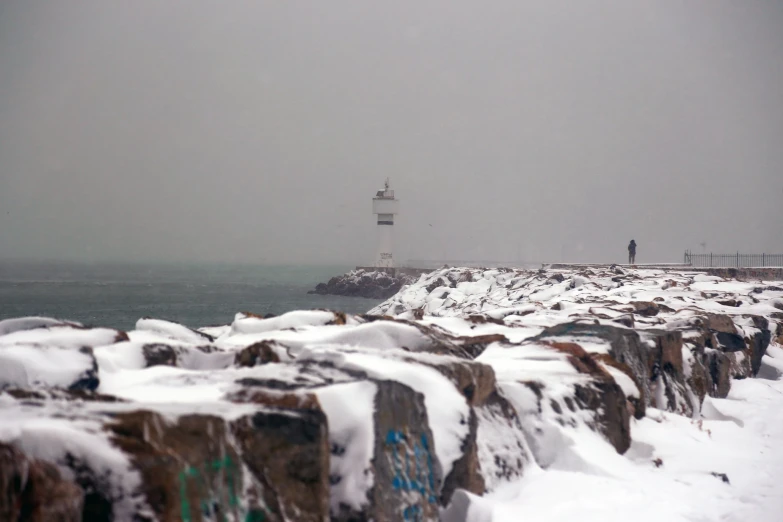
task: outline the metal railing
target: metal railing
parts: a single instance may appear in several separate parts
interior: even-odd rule
[[[694,267],[714,268],[731,267],[778,267],[783,266],[783,254],[743,254],[739,253],[733,254],[720,254],[708,253],[696,254],[686,250],[684,257],[684,262]]]

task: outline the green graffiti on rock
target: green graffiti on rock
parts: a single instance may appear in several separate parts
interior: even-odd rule
[[[219,516],[221,521],[226,521],[227,514],[232,512],[236,515],[233,519],[245,522],[265,522],[267,513],[262,509],[254,508],[249,509],[243,516],[239,513],[245,510],[241,508],[237,491],[237,475],[239,471],[229,455],[224,458],[208,462],[199,467],[188,466],[179,473],[179,489],[181,522],[193,522],[192,508],[188,495],[188,485],[194,483],[199,492],[199,497],[203,493],[209,494],[208,498],[202,498],[200,504],[202,519],[212,520]],[[218,486],[218,493],[224,494],[213,495],[215,488],[208,485],[207,478],[219,476],[222,481]],[[225,507],[224,500],[228,501]],[[216,485],[213,480],[212,486]]]

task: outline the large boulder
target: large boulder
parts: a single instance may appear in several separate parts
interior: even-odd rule
[[[147,333],[137,337],[136,332],[131,332],[131,338],[140,338],[105,346],[96,347],[94,353],[98,363],[105,375],[121,370],[137,370],[159,366],[167,366],[199,371],[222,370],[232,366],[236,355],[233,351],[222,350],[212,345],[194,345],[157,336],[150,337]]]
[[[423,395],[398,382],[390,381],[380,381],[375,399],[374,438],[374,469],[375,483],[370,494],[370,519],[379,521],[410,520],[438,521],[439,492],[443,479],[441,470],[435,455],[434,436],[430,428]]]
[[[686,416],[692,416],[700,411],[701,400],[698,393],[693,392],[688,382],[683,360],[684,345],[682,333],[678,331],[650,329],[639,332],[641,337],[646,341],[649,349],[649,377],[651,381],[651,404],[657,408],[679,413]]]
[[[49,462],[36,459],[30,459],[18,449],[8,444],[0,443],[0,520],[6,521],[35,522],[57,521],[62,522],[80,522],[83,518],[84,491],[72,481],[63,478],[57,467]]]
[[[712,394],[713,382],[708,363],[704,353],[698,354],[686,347],[684,351],[687,355],[684,359],[684,370],[685,382],[698,401],[699,409],[703,402],[705,397]]]
[[[66,327],[83,328],[83,326],[79,323],[51,318],[33,316],[35,317],[23,317],[7,319],[0,321],[0,337],[12,333],[22,331],[53,327]]]
[[[214,370],[228,368],[235,360],[237,354],[223,351],[209,345],[197,345],[193,346],[159,343],[151,343],[140,346],[145,362],[145,367],[160,366],[170,366],[196,370]]]
[[[215,340],[212,336],[206,333],[193,329],[181,324],[164,320],[145,317],[137,321],[136,326],[136,331],[150,332],[162,336],[171,340],[180,341],[197,345],[210,344]]]
[[[360,316],[360,319],[369,323],[377,323],[378,327],[388,329],[409,330],[407,337],[411,339],[411,334],[417,334],[415,342],[404,344],[400,347],[419,352],[426,352],[439,355],[453,356],[471,360],[477,358],[491,343],[507,341],[503,334],[492,334],[468,336],[462,336],[454,335],[435,326],[427,325],[417,321],[365,314]]]
[[[639,398],[639,391],[630,377],[619,371],[614,376],[603,363],[576,343],[534,338],[519,345],[492,345],[478,361],[491,364],[496,373],[499,390],[517,413],[529,448],[539,465],[546,468],[555,460],[558,449],[568,445],[557,441],[567,439],[569,430],[586,427],[600,434],[621,454],[630,447],[630,418],[633,408],[626,399],[634,394]]]
[[[451,380],[458,391],[462,394],[470,408],[469,416],[467,421],[468,432],[461,445],[461,456],[454,463],[450,471],[444,480],[439,499],[443,505],[448,505],[454,492],[459,488],[480,495],[486,491],[486,484],[480,462],[478,437],[479,427],[479,417],[485,423],[494,425],[497,420],[503,419],[503,414],[508,414],[508,421],[514,416],[513,409],[503,410],[503,399],[497,394],[495,374],[490,366],[472,361],[456,360],[445,358],[440,364],[424,363],[432,367]],[[501,406],[501,408],[491,408],[489,403],[492,396],[492,403]],[[509,425],[509,433],[513,425],[510,421]],[[510,472],[505,473],[510,476]]]
[[[330,428],[332,468],[331,521],[369,520],[384,521],[409,520],[438,521],[439,500],[443,479],[423,395],[400,382],[381,380],[334,385],[318,391],[319,399],[335,422]],[[373,393],[370,404],[365,402],[366,396],[348,396],[358,390]],[[353,416],[352,403],[355,409],[370,416],[361,418]],[[340,412],[344,412],[342,419],[335,416]]]
[[[604,353],[612,359],[628,368],[632,374],[634,383],[638,386],[641,397],[641,403],[645,406],[650,405],[652,400],[650,387],[651,379],[650,371],[651,367],[649,350],[641,340],[638,333],[629,329],[605,325],[574,322],[560,324],[546,329],[533,339],[540,341],[547,341],[551,343],[574,343],[590,352]]]
[[[756,315],[752,315],[747,317],[749,317],[753,325],[756,330],[752,334],[746,341],[750,349],[751,355],[751,369],[754,376],[758,374],[762,363],[762,359],[765,354],[768,347],[772,340],[773,333],[770,327],[770,321],[765,317]]]
[[[431,366],[450,379],[465,398],[471,410],[468,422],[469,432],[462,445],[462,457],[456,461],[450,473],[446,476],[441,494],[441,504],[448,505],[455,490],[460,489],[479,495],[492,490],[498,485],[521,476],[528,463],[528,450],[518,412],[499,390],[494,371],[491,366],[473,361],[444,361],[440,364]],[[507,342],[501,335],[497,342]]]
[[[464,489],[473,492],[480,490],[483,483],[484,489],[479,494],[493,491],[502,484],[521,478],[532,459],[520,413],[498,388],[489,395],[482,404],[472,408],[477,419],[476,438],[476,452],[481,481],[454,481],[455,485],[461,484]]]
[[[625,406],[625,396],[622,390],[614,380],[600,379],[588,386],[576,385],[574,394],[576,405],[582,409],[597,412],[595,423],[588,424],[591,428],[602,433],[619,454],[623,454],[631,445],[630,420],[629,410]]]
[[[245,478],[242,458],[231,442],[229,429],[224,419],[211,415],[183,415],[172,423],[155,411],[137,410],[125,413],[116,413],[106,426],[113,442],[129,459],[132,467],[140,476],[141,492],[151,514],[162,521],[203,520],[213,517],[231,517],[239,519],[250,513],[270,514],[263,505],[243,505],[241,499],[252,498],[247,489],[253,489],[257,497],[263,489],[258,481]],[[85,512],[91,512],[91,520],[111,520],[114,515],[111,490],[104,485],[95,470],[88,468],[80,478],[93,492],[93,500],[85,506]]]
[[[731,362],[728,355],[718,350],[710,349],[705,351],[705,362],[710,378],[711,383],[709,393],[710,397],[723,398],[727,397],[730,390],[731,384],[730,380],[731,376]]]
[[[412,282],[413,278],[404,274],[390,273],[384,270],[372,271],[359,269],[331,279],[326,284],[322,283],[318,284],[315,289],[309,293],[324,295],[336,295],[377,299],[387,299],[398,293],[403,286]]]
[[[258,341],[236,353],[234,357],[234,364],[239,367],[251,367],[264,364],[281,362],[281,360],[289,360],[290,358],[287,354],[286,347],[272,341]]]
[[[11,442],[34,459],[48,455],[57,466],[68,470],[84,497],[79,519],[94,521],[128,520],[195,521],[220,519],[285,521],[312,520],[322,521],[328,518],[329,466],[326,418],[314,399],[291,394],[281,394],[276,398],[259,402],[256,397],[247,397],[243,403],[203,406],[200,413],[187,413],[182,409],[163,404],[160,410],[129,407],[128,403],[103,401],[101,396],[89,397],[83,402],[69,401],[65,415],[44,425],[40,421],[57,399],[36,397],[4,401],[5,414],[10,412],[17,429],[3,435],[18,434]]]
[[[98,366],[91,347],[83,347],[75,349],[68,347],[17,344],[4,346],[0,345],[0,387],[37,388],[53,388],[95,390],[99,385]]]
[[[709,313],[695,323],[705,331],[705,342],[707,347],[717,349],[725,353],[739,352],[744,351],[748,348],[743,337],[739,334],[733,319],[727,315]]]
[[[0,335],[0,387],[53,388],[95,390],[99,386],[98,365],[93,351],[95,347],[128,341],[127,333],[107,328],[87,328],[74,323],[56,322],[42,318],[26,318],[18,320],[3,321],[5,334]]]
[[[274,520],[313,522],[325,520],[329,515],[329,443],[326,416],[320,409],[315,398],[311,396],[299,404],[307,407],[286,407],[274,406],[234,422],[232,428],[241,450],[242,460],[258,481],[265,485],[262,495],[267,516]]]
[[[248,312],[238,313],[232,323],[228,334],[233,335],[244,335],[263,334],[285,330],[295,331],[310,328],[315,326],[344,325],[348,322],[356,324],[352,317],[340,312],[325,310],[300,310],[289,312],[279,316],[261,316]]]

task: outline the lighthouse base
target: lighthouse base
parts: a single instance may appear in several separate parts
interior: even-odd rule
[[[348,296],[349,297],[362,297],[370,299],[385,300],[396,294],[405,285],[413,283],[418,277],[401,272],[407,269],[398,270],[392,267],[386,268],[366,267],[368,268],[359,268],[341,276],[334,277],[327,283],[319,283],[314,290],[308,293],[312,294]]]

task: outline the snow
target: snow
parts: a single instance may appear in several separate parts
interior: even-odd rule
[[[486,295],[493,283],[488,279],[481,279],[476,282],[464,282],[457,284],[457,290],[466,296],[481,295]]]
[[[565,379],[580,379],[575,369],[568,361],[566,355],[552,350],[543,345],[535,344],[520,346],[508,346],[492,343],[475,361],[491,365],[498,381],[508,380],[513,381],[531,380],[545,376],[551,381],[553,386],[565,383]]]
[[[229,333],[231,329],[231,325],[220,325],[218,326],[210,326],[198,328],[197,331],[204,333],[210,336],[214,339],[218,338]]]
[[[27,411],[4,408],[3,423],[0,423],[0,440],[11,443],[31,457],[58,463],[68,478],[71,474],[65,464],[66,455],[85,463],[92,469],[96,470],[103,480],[108,482],[113,502],[114,516],[115,520],[131,520],[133,516],[144,508],[140,499],[134,497],[142,483],[138,473],[132,469],[127,456],[111,444],[106,433],[101,432],[96,424],[87,421],[57,418],[53,417],[40,418]]]
[[[191,329],[182,325],[168,321],[156,319],[144,318],[137,321],[136,326],[136,331],[147,331],[156,333],[168,339],[176,340],[196,344],[204,344],[211,341],[208,335]]]
[[[369,314],[403,317],[427,302],[425,322],[438,318],[464,318],[476,312],[501,321],[511,328],[542,328],[584,318],[604,324],[627,327],[612,320],[636,311],[632,302],[654,302],[661,307],[661,312],[651,317],[635,314],[635,329],[660,328],[662,324],[670,324],[673,329],[680,313],[684,316],[711,313],[728,314],[739,321],[743,315],[754,314],[768,317],[783,308],[783,292],[775,290],[775,282],[746,282],[675,270],[632,270],[615,271],[595,267],[575,274],[573,270],[546,270],[541,273],[518,270],[487,271],[479,269],[455,268],[442,269],[425,276],[390,299],[372,309]],[[435,284],[449,281],[476,281],[457,283],[455,288],[438,287],[429,295],[426,289]],[[484,293],[464,293],[461,288],[474,288],[474,284],[491,290]],[[731,299],[742,302],[738,307],[729,307],[716,302]],[[508,336],[508,331],[497,331]]]
[[[276,341],[286,346],[293,355],[310,346],[321,345],[352,347],[366,346],[382,349],[391,349],[405,347],[414,350],[420,349],[428,343],[429,339],[414,326],[390,321],[377,321],[372,323],[340,325],[309,326],[298,329],[256,331],[252,334],[244,333],[228,335],[218,339],[217,346],[226,350],[233,350],[261,341]]]
[[[627,397],[631,397],[640,398],[640,392],[634,381],[625,373],[613,367],[603,363],[601,365],[613,378],[623,391],[624,395]]]
[[[771,380],[777,380],[783,378],[783,350],[780,346],[770,345],[767,350],[767,355],[762,360],[762,367],[759,373],[759,377]]]
[[[101,374],[111,373],[121,370],[137,370],[145,368],[147,363],[144,353],[144,347],[169,347],[176,355],[178,367],[195,370],[218,370],[227,368],[234,362],[235,352],[217,350],[206,352],[200,349],[200,345],[190,345],[161,338],[154,334],[150,336],[147,332],[132,332],[128,335],[133,340],[95,348],[94,353],[95,357],[98,362]]]
[[[112,373],[120,370],[141,369],[147,365],[142,350],[142,345],[138,343],[123,342],[115,344],[99,347],[94,350],[94,354],[99,366],[99,375],[104,377],[106,373]]]
[[[20,345],[0,347],[0,386],[31,387],[39,387],[43,386],[67,388],[86,374],[93,366],[93,360],[90,355],[77,351],[55,347],[43,347]]]
[[[507,422],[502,416],[497,416],[495,411],[490,408],[477,408],[476,412],[477,420],[477,430],[476,441],[478,458],[481,463],[482,473],[485,479],[485,487],[491,491],[503,483],[507,478],[521,475],[509,471],[509,467],[515,465],[522,470],[532,462],[532,455],[528,446],[523,430],[509,430]]]
[[[68,349],[77,350],[85,346],[96,346],[112,344],[117,341],[119,332],[113,329],[101,328],[84,329],[67,326],[53,326],[49,328],[40,328],[28,330],[21,330],[0,336],[0,349],[13,345],[55,346]]]
[[[619,455],[591,433],[584,433],[572,441],[574,449],[582,458],[570,462],[564,461],[546,470],[539,467],[526,471],[525,477],[482,498],[471,497],[468,520],[472,522],[563,521],[579,520],[584,522],[671,521],[693,522],[710,521],[777,521],[783,508],[783,496],[779,493],[783,456],[778,444],[783,438],[783,422],[779,413],[783,382],[747,379],[735,382],[728,399],[712,399],[707,402],[722,418],[695,421],[674,414],[651,409],[643,420],[633,421],[633,446],[624,456]],[[729,484],[711,473],[726,474]]]
[[[412,364],[373,354],[352,352],[343,354],[343,367],[364,371],[371,377],[394,380],[406,385],[423,394],[433,436],[436,453],[445,477],[449,473],[455,461],[461,457],[462,453],[461,449],[462,443],[468,432],[467,420],[469,416],[469,409],[465,399],[448,379],[439,372],[427,366]]]
[[[604,341],[599,338],[587,336],[567,335],[563,335],[561,336],[556,336],[546,337],[544,340],[561,343],[569,343],[576,344],[582,347],[586,352],[590,353],[609,354],[610,344],[606,341]]]
[[[231,324],[193,329],[164,320],[141,318],[133,331],[125,333],[106,328],[88,328],[56,319],[24,318],[0,321],[0,384],[24,388],[66,388],[97,363],[100,392],[129,401],[116,403],[45,399],[33,407],[0,391],[0,440],[11,442],[30,454],[62,465],[66,453],[88,461],[90,467],[109,474],[118,497],[118,521],[141,506],[133,495],[140,483],[127,456],[111,443],[102,427],[104,416],[113,412],[147,409],[169,417],[204,412],[234,420],[266,406],[236,402],[234,393],[252,388],[241,383],[248,378],[314,393],[328,420],[331,476],[338,478],[331,487],[330,505],[333,513],[343,504],[359,511],[368,504],[368,492],[378,481],[373,475],[376,380],[395,380],[422,394],[434,440],[434,450],[445,478],[462,455],[472,411],[464,395],[443,369],[447,365],[474,363],[456,357],[432,353],[432,346],[445,339],[499,334],[474,361],[493,368],[497,393],[515,410],[520,428],[487,406],[475,406],[477,453],[487,489],[483,497],[457,491],[454,504],[442,513],[445,522],[570,521],[778,521],[783,510],[783,498],[776,489],[783,480],[783,420],[780,409],[783,386],[783,348],[776,342],[783,296],[774,283],[744,282],[673,270],[606,270],[596,267],[586,270],[548,270],[543,273],[503,269],[443,269],[423,277],[371,311],[372,315],[391,314],[406,321],[366,318],[319,310],[293,312],[266,320],[240,312]],[[773,339],[762,362],[758,379],[733,380],[728,399],[706,398],[692,418],[648,407],[646,418],[631,421],[632,446],[621,456],[596,428],[596,411],[565,406],[577,386],[591,386],[593,377],[577,370],[570,355],[547,344],[552,341],[576,343],[589,354],[608,355],[609,344],[596,336],[572,335],[533,339],[550,326],[575,320],[628,328],[615,320],[633,317],[635,329],[648,339],[647,329],[679,330],[687,340],[695,340],[692,324],[708,312],[728,315],[744,337],[761,331],[754,315],[768,318]],[[240,351],[266,340],[280,361],[239,368],[234,360]],[[633,378],[597,359],[627,397],[641,397]],[[177,356],[175,366],[151,366],[144,353],[153,345]],[[640,303],[655,302],[660,310],[645,317],[634,309]],[[694,354],[683,348],[684,374],[690,375]],[[519,456],[521,475],[505,468]],[[719,304],[723,300],[742,301],[738,307]],[[426,316],[415,321],[422,308]],[[650,387],[663,394],[663,386]]]
[[[0,321],[0,337],[16,331],[19,331],[35,329],[67,324],[74,326],[82,326],[78,323],[74,322],[67,322],[56,319],[45,317],[24,317],[20,318],[13,318]]]
[[[567,428],[555,423],[545,402],[539,404],[534,392],[520,381],[537,380],[545,385],[547,398],[568,392],[569,383],[579,378],[567,361],[535,343],[519,343],[548,326],[583,318],[620,327],[610,319],[597,319],[593,313],[615,318],[634,311],[631,301],[656,301],[662,310],[651,318],[635,314],[635,329],[687,329],[693,319],[706,312],[730,315],[744,337],[759,331],[749,315],[767,316],[774,337],[780,321],[773,314],[780,312],[780,294],[767,284],[736,281],[673,270],[660,271],[628,270],[621,286],[611,280],[613,273],[565,277],[563,281],[547,280],[552,271],[541,277],[510,276],[496,281],[491,292],[477,296],[462,292],[454,299],[455,289],[444,302],[431,300],[423,322],[439,326],[458,335],[478,335],[492,332],[505,334],[511,344],[491,344],[476,360],[493,366],[501,390],[521,414],[534,459],[520,480],[499,485],[482,498],[461,491],[452,507],[443,511],[444,522],[499,522],[527,520],[626,522],[632,520],[703,522],[745,520],[777,521],[783,506],[783,497],[773,489],[783,480],[783,453],[775,446],[783,437],[783,418],[780,414],[780,397],[783,393],[783,349],[773,342],[767,350],[758,379],[734,380],[728,399],[707,398],[694,419],[650,408],[645,418],[631,421],[632,445],[625,455],[618,455],[607,442],[583,423]],[[446,269],[429,276],[372,310],[372,314],[408,313],[408,294],[424,299],[420,291],[436,278],[452,280],[474,279],[484,273],[469,269]],[[591,353],[607,353],[608,345],[599,339],[559,336],[557,342],[575,342]],[[615,368],[603,365],[627,396],[640,396],[632,379]],[[504,324],[466,324],[463,319],[478,309]],[[505,314],[510,307],[533,312],[525,315]],[[690,352],[684,348],[684,371],[689,374]],[[728,307],[717,300],[739,300],[741,305]],[[515,329],[524,329],[525,335],[512,338]],[[729,484],[713,474],[727,474]]]
[[[156,366],[140,370],[121,370],[114,373],[111,378],[102,380],[98,392],[105,394],[112,395],[132,401],[152,403],[163,403],[196,404],[207,402],[217,402],[223,399],[225,393],[231,389],[231,384],[217,375],[166,366]]]
[[[316,392],[320,405],[329,419],[329,435],[330,443],[343,449],[343,453],[332,453],[330,461],[330,475],[340,477],[339,483],[332,486],[330,497],[331,512],[338,513],[340,504],[344,504],[358,510],[368,502],[367,494],[374,482],[371,467],[375,440],[373,426],[368,420],[374,416],[374,402],[377,386],[368,380],[319,388]]]
[[[292,329],[305,328],[311,326],[321,326],[335,321],[335,314],[330,311],[319,311],[296,311],[287,313],[280,316],[267,319],[262,319],[255,317],[240,314],[231,325],[231,334],[256,334],[288,329]]]

